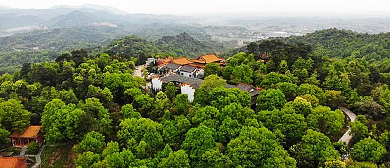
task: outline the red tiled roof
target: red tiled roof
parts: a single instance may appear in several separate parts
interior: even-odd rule
[[[23,133],[21,133],[18,131],[14,131],[11,135],[10,137],[13,138],[36,138],[41,128],[41,126],[31,126],[27,127]]]
[[[26,168],[27,166],[27,158],[21,157],[0,157],[0,167],[3,168]]]
[[[205,65],[198,64],[194,63],[189,63],[191,64],[187,64],[190,66],[202,68],[205,68]]]
[[[206,64],[206,60],[199,60],[193,59],[195,60],[190,60],[195,63],[199,63]]]
[[[211,63],[216,62],[221,60],[223,59],[219,58],[214,54],[210,54],[208,55],[204,55],[199,57],[207,62],[205,63]]]
[[[172,62],[173,63],[181,65],[185,65],[191,63],[190,60],[189,62],[187,58],[176,58],[178,59],[173,59]]]
[[[163,59],[159,58],[157,62],[157,64],[159,67],[164,66],[170,63],[168,62],[171,62],[172,60],[172,58],[165,58]]]

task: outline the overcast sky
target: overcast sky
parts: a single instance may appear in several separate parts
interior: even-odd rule
[[[56,5],[80,5],[88,3],[114,7],[130,13],[172,14],[206,13],[224,13],[247,12],[281,12],[286,11],[290,12],[299,11],[303,12],[308,11],[347,13],[365,13],[386,12],[390,13],[390,0],[233,0],[235,1],[229,0],[0,0],[0,6],[4,6],[14,8],[49,8]]]

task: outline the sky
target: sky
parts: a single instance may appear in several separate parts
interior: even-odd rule
[[[368,14],[378,12],[390,13],[390,0],[233,0],[235,1],[229,0],[0,0],[0,6],[15,8],[24,8],[22,9],[33,8],[40,9],[49,8],[56,5],[73,5],[71,6],[81,5],[87,3],[114,7],[129,13],[169,14],[198,14],[211,13],[262,12],[294,12],[298,11],[303,12],[308,12],[351,13],[366,13]]]

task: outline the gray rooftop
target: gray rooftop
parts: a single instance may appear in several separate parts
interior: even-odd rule
[[[171,74],[171,75],[163,77],[161,77],[161,79],[163,83],[174,82],[184,83],[188,83],[194,87],[195,89],[199,88],[203,81],[202,79],[189,77],[184,76],[175,74]],[[247,92],[251,94],[251,96],[255,96],[259,94],[259,91],[255,89],[250,85],[246,84],[238,84],[237,86],[228,84],[224,87],[229,88],[237,88],[243,91]]]
[[[161,78],[161,79],[163,83],[174,82],[185,83],[189,83],[191,85],[195,88],[199,88],[203,81],[202,79],[197,78],[193,78],[180,75],[172,74],[173,75],[166,76]]]
[[[180,66],[180,65],[172,63],[170,63],[165,67],[168,69],[173,69],[174,70],[179,68]]]
[[[181,67],[180,68],[181,71],[190,72],[192,72],[197,68],[192,66],[186,65],[185,65]]]

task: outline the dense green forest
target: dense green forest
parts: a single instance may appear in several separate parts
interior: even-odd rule
[[[306,44],[305,40],[279,39],[270,39],[249,44],[243,52],[236,53],[227,59],[225,68],[210,64],[205,67],[205,78],[200,88],[195,91],[195,98],[193,102],[188,101],[187,95],[180,94],[180,89],[171,82],[163,86],[163,90],[154,95],[145,87],[148,81],[132,75],[138,60],[148,56],[162,56],[159,46],[133,36],[117,40],[110,44],[101,52],[82,50],[76,50],[61,55],[52,62],[24,64],[22,68],[12,74],[3,74],[0,78],[0,148],[7,148],[10,144],[9,134],[16,130],[22,130],[29,125],[42,125],[46,144],[60,144],[67,143],[72,149],[53,152],[53,148],[47,149],[42,162],[43,167],[146,167],[298,167],[302,168],[321,167],[327,168],[384,167],[390,167],[390,135],[388,131],[390,127],[390,63],[386,55],[379,57],[357,56],[352,54],[347,56],[336,54],[336,48],[324,46],[338,40],[336,34],[330,38],[326,37],[337,32],[352,33],[350,43],[356,43],[361,36],[368,36],[381,51],[386,51],[386,43],[379,42],[384,35],[355,35],[351,32],[332,29],[313,33],[325,36]],[[251,107],[251,95],[236,88],[225,88],[226,84],[244,83],[263,88],[256,100],[256,107]],[[351,122],[338,107],[346,107],[358,115],[355,121]],[[348,145],[338,141],[345,132],[350,125],[352,138]],[[366,47],[356,45],[352,50],[361,51]],[[339,51],[346,51],[345,46],[340,44]],[[310,34],[300,38],[308,38],[314,35]],[[347,37],[340,36],[340,41]],[[183,49],[179,44],[176,49]],[[328,42],[324,39],[332,39]]]
[[[348,30],[328,29],[314,32],[304,36],[295,36],[288,38],[284,39],[285,42],[290,43],[295,43],[299,42],[308,44],[312,46],[316,51],[322,51],[320,52],[325,53],[330,57],[335,57],[344,58],[348,57],[357,58],[362,58],[367,61],[372,61],[385,59],[390,57],[390,33],[373,34],[363,34],[355,32]]]
[[[163,36],[159,39],[155,40],[148,40],[133,36],[126,37],[124,33],[117,29],[103,28],[71,28],[67,29],[59,29],[40,31],[36,31],[9,37],[0,38],[0,73],[13,72],[21,68],[24,63],[51,62],[57,57],[72,50],[85,49],[93,54],[104,52],[115,54],[122,56],[128,56],[139,57],[140,63],[144,62],[149,57],[154,57],[166,55],[175,56],[189,56],[194,57],[203,54],[214,53],[222,51],[227,47],[226,45],[211,41],[206,37],[199,37],[202,41],[195,39],[186,33],[182,33],[175,36]],[[113,39],[123,37],[118,40]]]

